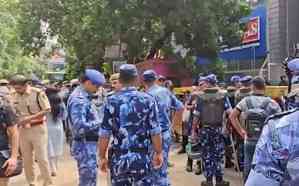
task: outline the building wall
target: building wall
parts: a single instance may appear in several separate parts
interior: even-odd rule
[[[287,33],[287,49],[289,54],[292,55],[294,45],[298,44],[299,42],[299,1],[297,0],[285,0],[288,2],[287,9],[287,28],[288,26]]]
[[[269,40],[269,52],[270,56],[269,61],[270,59],[269,70],[269,76],[271,80],[279,80],[279,76],[284,75],[284,73],[281,67],[281,62],[287,57],[293,53],[293,46],[299,43],[299,18],[298,20],[299,14],[299,0],[268,0],[268,16],[269,26],[268,30]]]
[[[279,64],[285,59],[287,55],[286,46],[286,24],[287,26],[286,19],[286,0],[271,0],[269,4],[268,11],[268,15],[269,27],[268,31],[269,37],[269,45],[270,59],[270,63],[274,63],[273,66],[275,66],[275,64]]]

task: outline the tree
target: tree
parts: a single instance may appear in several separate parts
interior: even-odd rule
[[[18,21],[20,18],[18,12],[18,7],[17,9],[18,1],[16,0],[0,0],[0,78],[8,78],[12,75],[16,73],[24,74],[28,74],[35,73],[41,76],[45,72],[45,68],[34,59],[32,57],[23,55],[23,51],[19,43],[20,37],[18,30]]]
[[[26,52],[29,53],[38,54],[40,50],[45,44],[46,41],[49,37],[58,36],[58,41],[66,50],[70,56],[75,57],[77,61],[79,61],[81,66],[96,64],[101,64],[105,53],[105,47],[112,43],[113,32],[111,31],[110,22],[106,15],[104,6],[105,4],[105,0],[79,0],[75,1],[71,0],[53,0],[49,1],[41,0],[27,0],[20,3],[22,11],[21,30],[22,30],[23,46],[27,48]]]
[[[152,58],[161,48],[172,56],[171,36],[174,34],[177,43],[190,50],[186,56],[201,56],[215,59],[220,46],[224,44],[229,45],[238,41],[240,30],[239,19],[244,16],[249,12],[249,8],[244,0],[174,0],[170,1],[160,0],[78,0],[54,0],[50,1],[42,0],[27,0],[20,3],[22,11],[21,29],[22,31],[23,45],[28,53],[38,53],[39,49],[43,46],[48,36],[58,36],[60,42],[67,51],[69,55],[73,56],[81,65],[91,63],[100,65],[103,61],[105,47],[110,45],[119,40],[128,45],[126,56],[129,62],[137,62],[145,57]],[[42,31],[41,27],[42,23],[48,24],[48,29]]]

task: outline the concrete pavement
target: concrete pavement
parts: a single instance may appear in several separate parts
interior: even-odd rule
[[[169,169],[170,173],[171,180],[172,186],[200,186],[200,182],[204,179],[202,175],[197,176],[192,173],[188,173],[185,171],[186,155],[176,155],[176,149],[171,152],[170,159],[175,165],[174,167]],[[64,157],[62,157],[60,161],[60,165],[57,177],[54,178],[54,186],[76,186],[78,178],[77,177],[77,171],[75,162],[69,154],[69,150],[66,150]],[[225,172],[225,179],[231,181],[231,186],[241,186],[240,179],[235,171],[226,169]],[[17,177],[13,178],[10,183],[10,186],[27,186],[24,175]],[[99,184],[97,185],[103,186],[107,186],[107,178],[105,174],[99,172]],[[39,170],[36,164],[36,170],[38,176],[39,174]],[[40,181],[37,186],[43,186]]]

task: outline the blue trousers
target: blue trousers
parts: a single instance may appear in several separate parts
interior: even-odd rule
[[[171,143],[172,141],[170,131],[166,131],[168,132],[163,132],[162,136],[163,152],[163,164],[161,168],[155,171],[154,175],[155,185],[160,186],[169,186],[171,185],[168,177],[168,160]]]
[[[199,132],[199,140],[201,148],[201,151],[204,169],[204,176],[207,178],[213,178],[214,175],[217,178],[223,178],[223,176],[224,172],[222,167],[224,154],[224,138],[222,133],[222,129],[220,128],[203,127]]]
[[[97,143],[95,142],[79,142],[73,141],[72,146],[72,156],[74,157],[77,162],[78,171],[79,175],[79,186],[96,186],[97,184],[97,169],[98,171],[97,164]]]

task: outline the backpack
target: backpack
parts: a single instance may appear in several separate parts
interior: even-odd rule
[[[245,124],[245,128],[247,132],[248,138],[252,140],[258,140],[261,134],[266,120],[271,114],[272,113],[267,112],[267,108],[270,103],[271,103],[271,99],[269,98],[262,102],[261,106],[257,107],[254,107],[252,102],[252,98],[250,97],[249,96],[246,100],[246,104],[248,108],[248,109],[245,113],[245,119],[244,117]]]
[[[200,100],[202,105],[202,109],[200,113],[200,122],[205,126],[217,127],[221,127],[223,122],[223,114],[225,110],[224,106],[225,100],[225,94],[220,91],[217,89],[208,89],[204,91],[204,94],[199,97]]]

